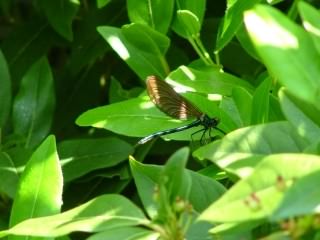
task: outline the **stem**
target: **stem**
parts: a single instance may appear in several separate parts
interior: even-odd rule
[[[205,59],[208,61],[209,65],[216,65],[212,60],[209,53],[208,53],[204,47],[200,38],[200,35],[198,35],[194,37],[195,42],[199,48]]]
[[[200,49],[196,43],[194,38],[188,38],[189,42],[190,42],[194,49],[197,53],[198,55],[203,61],[206,65],[211,65],[210,63],[201,51]]]

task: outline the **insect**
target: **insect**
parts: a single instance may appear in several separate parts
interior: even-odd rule
[[[207,131],[209,131],[209,137],[211,134],[211,130],[215,129],[223,134],[227,134],[216,126],[220,123],[218,118],[211,118],[207,115],[203,113],[190,102],[185,98],[177,93],[170,85],[153,75],[148,77],[146,82],[147,86],[147,91],[150,98],[153,103],[163,112],[169,116],[176,119],[185,120],[192,118],[196,118],[196,120],[192,122],[187,125],[175,128],[157,132],[150,135],[141,139],[137,144],[143,144],[157,137],[173,133],[182,131],[190,128],[202,125],[203,129],[198,130],[191,135],[191,139],[193,135],[202,131],[202,135],[200,139],[200,144],[204,145],[204,137]]]

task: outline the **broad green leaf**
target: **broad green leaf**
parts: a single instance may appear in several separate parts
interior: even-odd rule
[[[36,17],[32,17],[31,20],[14,29],[10,35],[6,38],[4,40],[1,45],[1,48],[6,59],[10,69],[12,69],[11,73],[13,85],[19,83],[21,79],[27,70],[41,57],[47,54],[48,50],[52,45],[55,40],[57,40],[57,36],[44,19],[40,19]]]
[[[187,39],[194,38],[192,37],[196,37],[200,34],[200,30],[201,26],[198,17],[190,11],[186,10],[178,10],[176,20],[180,26],[179,34],[183,37]]]
[[[247,31],[243,22],[236,33],[236,35],[237,39],[241,45],[241,46],[250,56],[258,61],[260,61],[260,60],[252,43],[250,39]]]
[[[282,109],[287,119],[292,125],[296,127],[298,133],[310,142],[310,143],[320,141],[320,126],[319,117],[320,111],[313,106],[291,96],[283,88],[279,92],[279,96]]]
[[[170,0],[164,1],[160,0],[152,1],[128,0],[127,1],[127,9],[129,18],[131,22],[147,25],[156,30],[160,32],[165,34],[167,32],[171,22],[173,13],[174,4],[174,0]]]
[[[192,121],[183,121],[174,119],[166,115],[156,108],[152,102],[146,97],[144,98],[136,98],[89,110],[78,117],[76,123],[80,126],[92,126],[98,128],[104,128],[119,134],[128,135],[126,136],[144,137],[158,131],[166,130],[189,124]],[[163,136],[167,139],[184,140],[191,141],[191,134],[204,128],[200,125],[199,127],[195,127],[182,132]],[[200,138],[202,134],[196,134],[193,140]]]
[[[188,160],[189,154],[189,150],[186,146],[185,148],[180,149],[173,154],[168,160],[164,166],[162,173],[161,179],[162,183],[166,188],[168,195],[170,203],[174,203],[177,198],[185,199],[189,198],[192,182],[192,180],[189,174],[185,172],[185,168]]]
[[[98,8],[102,8],[111,2],[111,0],[97,0],[97,6]]]
[[[0,233],[0,238],[11,234],[18,235],[55,237],[69,234],[69,233],[77,231],[88,232],[100,232],[111,229],[115,229],[121,227],[136,226],[142,224],[147,224],[150,222],[144,216],[143,212],[127,199],[120,195],[111,194],[107,195],[101,195],[84,204],[60,214],[44,217],[29,219],[18,224],[8,230],[2,231]],[[52,188],[52,184],[48,189]]]
[[[212,94],[231,95],[233,87],[244,87],[247,91],[252,92],[253,88],[248,82],[242,79],[227,73],[220,72],[218,69],[208,68],[200,69],[200,70],[192,68],[185,66],[181,66],[176,70],[171,72],[167,78],[168,82],[176,87],[180,87],[182,91],[188,91],[200,93]]]
[[[127,100],[131,98],[136,97],[142,92],[142,88],[139,87],[133,88],[129,90],[123,89],[120,83],[115,78],[111,77],[110,85],[109,90],[109,103],[113,103],[118,102],[125,100]]]
[[[319,44],[320,36],[320,15],[319,10],[313,7],[307,3],[302,1],[301,0],[298,4],[298,9],[300,14],[302,18],[302,22],[304,27],[310,34],[313,40],[314,45],[317,49],[318,53],[320,53],[320,42]]]
[[[250,123],[250,117],[251,117],[253,113],[252,108],[253,102],[253,98],[251,94],[243,88],[239,87],[235,87],[232,92],[232,100],[233,100],[236,107],[241,118],[241,126],[248,126]]]
[[[62,36],[68,40],[71,41],[73,40],[72,25],[72,23],[78,10],[80,3],[78,0],[59,0],[57,1],[43,0],[38,3],[39,4],[40,4],[49,22],[54,29]]]
[[[14,201],[10,218],[10,226],[12,227],[21,222],[28,219],[56,214],[60,212],[60,208],[62,204],[62,191],[63,181],[61,168],[55,145],[55,137],[51,135],[40,145],[32,155],[25,168],[22,174]],[[20,239],[22,237],[11,236],[10,235],[9,240]]]
[[[298,179],[296,179],[286,194],[282,202],[274,213],[271,217],[272,221],[279,221],[294,217],[309,215],[318,214],[319,212],[319,203],[320,193],[319,188],[317,183],[320,176],[320,166],[316,165],[314,170],[309,174]],[[316,157],[311,155],[304,158],[305,164],[313,164],[312,160]],[[320,161],[319,157],[317,156],[318,159],[314,161]],[[306,168],[310,167],[300,166]]]
[[[216,163],[222,168],[233,172],[242,177],[244,177],[251,173],[261,157],[272,154],[279,153],[297,153],[302,151],[307,146],[307,142],[298,135],[295,128],[287,122],[274,122],[272,123],[264,124],[247,127],[239,129],[228,134],[219,141],[213,142],[200,148],[194,152],[194,156],[200,159],[208,159]]]
[[[19,91],[14,100],[13,111],[13,118],[14,132],[19,135],[26,137],[25,147],[33,147],[40,143],[47,135],[50,131],[53,115],[55,103],[55,97],[54,92],[53,79],[49,64],[46,58],[42,58],[31,67],[22,80]]]
[[[257,124],[264,123],[268,122],[269,112],[269,104],[270,90],[272,82],[270,77],[267,77],[257,88],[253,96],[252,103],[252,109],[251,124]]]
[[[134,179],[135,183],[137,187],[140,198],[148,214],[152,218],[156,216],[157,212],[156,210],[157,208],[154,201],[155,187],[161,182],[160,177],[164,167],[163,166],[149,165],[143,164],[133,160],[134,159],[130,159],[130,164]],[[184,174],[188,173],[191,177],[191,187],[189,197],[189,201],[197,212],[200,212],[207,208],[210,204],[220,197],[225,191],[225,189],[222,184],[210,178],[190,170],[184,170]]]
[[[166,53],[169,47],[170,43],[170,39],[165,35],[156,31],[153,29],[147,26],[139,24],[129,24],[131,25],[127,25],[123,26],[122,31],[123,34],[129,42],[133,44],[135,47],[141,51],[151,51],[154,55],[158,55],[159,58],[164,56]],[[147,38],[143,40],[141,38]]]
[[[0,101],[0,132],[3,127],[4,127],[9,115],[11,107],[11,81],[8,68],[7,63],[3,54],[1,50],[0,51]]]
[[[156,43],[152,38],[145,33],[141,36],[133,35],[132,33],[129,35],[130,28],[131,25],[124,27],[127,29],[125,30],[113,27],[104,26],[98,27],[98,31],[102,36],[117,53],[141,79],[146,79],[147,76],[152,75],[156,75],[160,77],[163,77],[167,75],[168,69],[167,63],[165,62],[164,57]],[[123,31],[127,32],[126,37]],[[128,35],[132,37],[133,38],[127,38]]]
[[[281,203],[286,195],[289,194],[291,187],[293,188],[296,182],[312,173],[319,172],[320,168],[320,158],[314,155],[298,154],[275,154],[264,157],[249,176],[235,184],[230,190],[214,203],[200,216],[200,220],[205,220],[211,222],[225,222],[223,223],[241,222],[264,219],[271,216]],[[299,192],[300,196],[302,197],[301,193]]]
[[[252,7],[257,3],[261,1],[259,0],[238,0],[236,1],[228,1],[228,4],[226,12],[224,17],[220,25],[216,43],[216,51],[219,51],[227,45],[232,39],[241,25],[243,21],[243,15],[244,11]]]
[[[64,177],[64,181],[70,181],[94,170],[98,169],[111,167],[116,165],[126,160],[131,153],[133,152],[133,148],[127,143],[117,138],[103,138],[99,139],[79,139],[69,140],[61,142],[58,146],[58,150],[63,170]]]
[[[155,240],[159,239],[159,234],[153,231],[148,230],[144,228],[138,227],[127,227],[123,228],[120,228],[112,229],[95,234],[86,239],[89,240],[100,240],[104,239],[113,240]]]
[[[17,172],[15,164],[12,159],[7,153],[1,152],[0,153],[0,174],[1,178],[0,187],[0,192],[3,193],[7,194],[12,200],[15,196],[16,191],[19,179],[18,172]]]
[[[186,26],[184,21],[181,22],[181,20],[178,12],[181,10],[187,10],[189,14],[188,18],[193,18],[192,22],[196,21],[197,28],[200,28],[202,24],[205,12],[206,4],[206,0],[196,0],[198,1],[190,0],[176,0],[177,14],[174,18],[173,20],[172,27],[175,32],[179,35],[183,37],[185,37],[186,30]],[[188,28],[191,26],[187,26]]]
[[[281,84],[286,87],[289,92],[293,95],[303,99],[309,102],[319,109],[318,104],[320,100],[320,80],[318,77],[320,74],[320,55],[315,48],[311,38],[304,30],[289,19],[279,11],[267,6],[258,5],[253,9],[245,13],[245,23],[251,38],[256,48],[258,53],[268,69]]]
[[[244,222],[238,223],[240,222],[230,223],[224,223],[214,226],[211,230],[210,228],[210,233],[214,235],[214,236],[218,236],[223,239],[230,240],[241,238],[246,239],[252,239],[252,230],[258,226],[262,221],[247,221],[249,222]]]

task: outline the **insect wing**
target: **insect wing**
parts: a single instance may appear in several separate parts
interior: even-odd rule
[[[149,96],[152,101],[161,111],[174,118],[179,119],[199,118],[202,114],[193,104],[173,90],[171,86],[164,81],[161,80],[155,76],[149,76],[147,79],[147,89]]]

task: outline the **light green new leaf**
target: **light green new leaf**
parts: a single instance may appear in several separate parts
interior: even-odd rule
[[[141,79],[146,79],[147,76],[152,75],[156,75],[163,78],[167,75],[168,71],[168,66],[165,60],[163,52],[163,47],[160,47],[154,39],[159,39],[159,33],[153,30],[154,34],[150,34],[151,31],[143,31],[148,27],[141,25],[138,36],[136,32],[132,30],[137,29],[136,24],[130,24],[132,25],[125,26],[121,29],[113,27],[105,26],[98,27],[97,30],[113,49],[129,66]],[[160,42],[164,42],[162,38]]]
[[[0,101],[0,132],[2,127],[4,127],[9,115],[11,106],[11,81],[9,73],[9,70],[4,56],[1,50],[0,51]]]
[[[200,148],[194,152],[194,156],[203,159],[208,159],[219,165],[219,166],[235,173],[242,177],[244,177],[251,173],[256,164],[260,161],[261,157],[272,154],[279,153],[295,153],[303,151],[304,148],[308,146],[307,142],[296,133],[296,128],[287,122],[274,122],[272,123],[264,124],[247,127],[239,129],[228,134],[219,141],[213,142]]]
[[[42,58],[37,62],[35,63],[25,75],[21,83],[19,91],[14,100],[13,111],[13,120],[14,132],[19,135],[25,137],[25,143],[26,147],[33,147],[37,145],[46,137],[50,130],[52,121],[55,103],[55,97],[54,92],[53,79],[49,64],[46,58]]]
[[[58,146],[58,150],[61,161],[65,181],[70,181],[87,173],[94,170],[104,168],[110,167],[114,166],[127,159],[129,155],[133,153],[133,148],[127,143],[117,138],[103,138],[99,139],[81,139],[69,140],[61,142]]]
[[[55,237],[69,234],[69,233],[77,231],[88,232],[99,232],[120,227],[135,226],[142,224],[147,224],[150,222],[144,216],[143,212],[127,199],[120,195],[111,194],[107,195],[102,195],[88,202],[77,207],[62,213],[50,216],[30,219],[22,222],[7,230],[0,232],[0,238],[9,234],[20,235],[36,236]],[[47,187],[50,191],[53,185]]]
[[[279,96],[282,109],[288,121],[290,121],[292,125],[296,127],[297,132],[311,143],[316,142],[320,140],[320,123],[319,117],[320,111],[313,106],[291,96],[283,88],[279,92]]]
[[[219,30],[216,43],[216,47],[215,50],[218,51],[222,50],[232,39],[241,25],[243,21],[243,15],[244,11],[252,7],[257,3],[261,1],[259,0],[239,0],[235,1],[228,1],[228,4],[226,12],[222,22],[221,23],[219,27]]]
[[[156,30],[164,34],[167,32],[171,22],[173,14],[174,2],[173,0],[168,0],[164,1],[160,0],[147,1],[135,0],[127,0],[127,9],[129,18],[131,22],[136,23],[147,25]]]
[[[19,179],[18,173],[15,164],[12,159],[7,153],[1,152],[0,153],[0,174],[1,178],[0,185],[0,192],[3,193],[7,194],[9,197],[13,199],[15,195]]]
[[[245,23],[251,38],[255,46],[257,51],[267,68],[280,83],[287,88],[292,95],[299,97],[312,104],[319,109],[320,95],[320,55],[314,45],[311,37],[299,26],[279,11],[271,7],[260,5],[245,13]]]
[[[43,0],[39,2],[41,5],[44,12],[47,17],[49,22],[54,29],[62,36],[70,41],[73,41],[72,23],[78,10],[80,4],[78,0],[59,0],[53,1],[47,0]]]
[[[24,220],[55,214],[60,212],[60,208],[62,204],[62,188],[63,184],[62,173],[59,159],[56,150],[55,141],[55,137],[51,135],[40,145],[32,155],[25,168],[22,174],[14,201],[10,218],[10,226],[12,227]],[[18,237],[9,236],[9,240],[21,239]],[[33,228],[37,226],[34,224]]]
[[[262,159],[251,174],[246,178],[237,183],[224,195],[207,209],[203,213],[200,217],[201,220],[205,220],[211,222],[243,222],[262,219],[272,216],[273,213],[281,203],[285,195],[290,192],[291,184],[293,188],[296,181],[320,170],[320,157],[314,155],[298,154],[277,154],[275,155],[270,155]],[[299,189],[304,189],[300,187]]]

